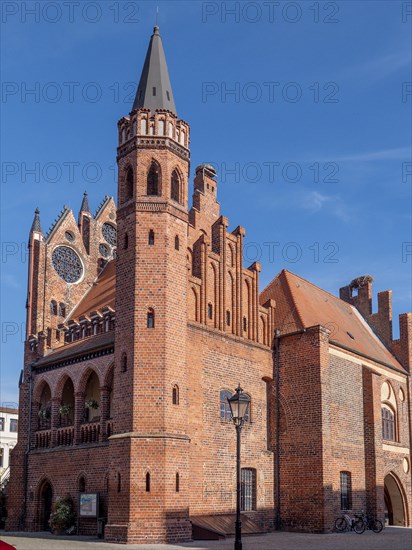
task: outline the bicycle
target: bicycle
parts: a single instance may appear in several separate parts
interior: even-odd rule
[[[348,530],[352,531],[353,530],[358,534],[362,534],[365,530],[365,524],[362,518],[356,516],[353,518],[347,514],[343,514],[342,516],[336,519],[335,524],[335,529],[339,532],[343,532]]]
[[[362,512],[359,516],[355,516],[355,517],[360,518],[363,522],[365,526],[365,529],[371,530],[375,533],[380,533],[383,529],[383,524],[381,521],[369,516],[365,515],[363,511]]]

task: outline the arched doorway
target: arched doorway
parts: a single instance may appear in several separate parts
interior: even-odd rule
[[[405,517],[405,509],[402,494],[398,483],[392,475],[388,474],[385,478],[384,483],[385,514],[386,524],[398,526],[406,526]]]
[[[53,490],[50,482],[46,480],[43,483],[40,488],[39,495],[39,530],[50,530],[49,522],[50,516],[52,510]]]

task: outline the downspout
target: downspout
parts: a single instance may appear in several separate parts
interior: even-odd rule
[[[280,345],[280,331],[275,328],[275,344],[274,351],[275,373],[276,404],[276,442],[275,465],[276,495],[276,510],[275,525],[277,530],[281,529],[281,501],[280,478],[280,371],[279,359]]]
[[[27,513],[27,503],[29,498],[28,477],[28,460],[30,451],[31,443],[32,414],[32,401],[33,379],[32,373],[34,362],[29,365],[30,370],[29,387],[29,416],[27,448],[26,450],[24,464],[24,484],[26,490],[25,495],[23,508],[23,512],[21,516],[21,528],[25,528],[26,517]]]

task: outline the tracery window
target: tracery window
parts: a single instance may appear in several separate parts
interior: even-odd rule
[[[108,243],[112,246],[116,246],[117,236],[117,231],[115,227],[111,224],[107,223],[104,223],[102,227],[102,232],[103,236]]]
[[[52,252],[52,264],[58,275],[67,283],[75,283],[79,281],[83,274],[83,266],[79,256],[73,249],[66,246],[59,246]]]
[[[106,244],[102,243],[99,246],[99,253],[105,258],[109,257],[110,255],[110,250]]]

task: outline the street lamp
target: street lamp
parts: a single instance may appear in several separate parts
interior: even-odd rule
[[[241,499],[241,479],[240,456],[241,445],[240,444],[241,429],[243,425],[245,416],[247,415],[250,403],[250,399],[248,395],[244,394],[242,389],[239,384],[235,394],[228,398],[228,402],[230,407],[232,418],[236,428],[237,440],[237,460],[236,464],[237,468],[237,491],[236,512],[235,535],[235,544],[234,546],[235,550],[242,550],[241,531],[241,521],[240,517]]]

